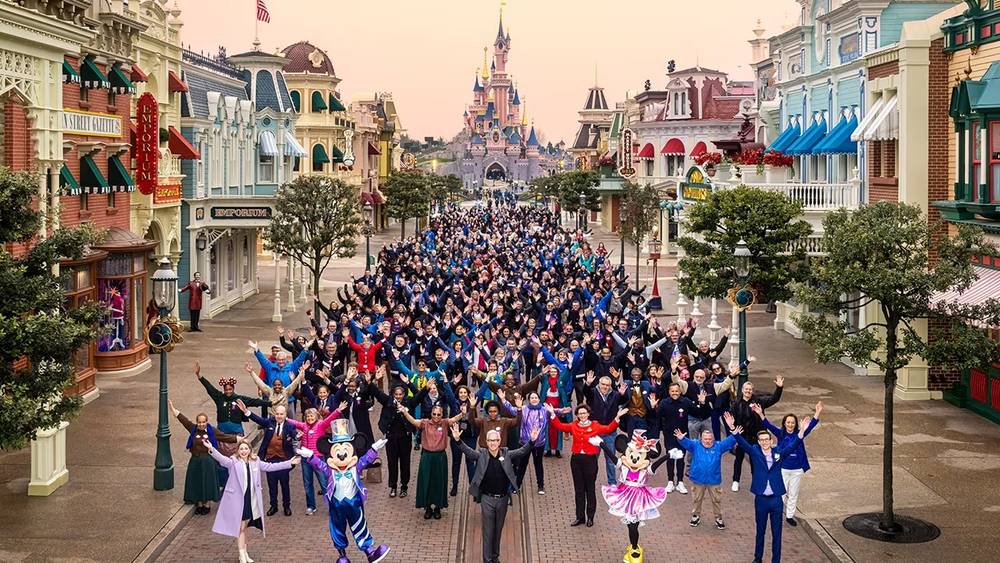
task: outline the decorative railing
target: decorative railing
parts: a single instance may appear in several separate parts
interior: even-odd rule
[[[815,183],[761,183],[757,184],[744,184],[750,187],[775,192],[782,193],[794,201],[800,202],[806,211],[830,211],[842,208],[854,209],[859,206],[859,187],[852,183],[835,184]]]
[[[786,248],[786,253],[791,253],[800,250],[804,250],[807,256],[823,256],[825,253],[823,242],[823,234],[812,233],[811,235],[789,242]]]
[[[182,176],[181,167],[181,160],[178,156],[174,155],[168,151],[162,150],[160,155],[158,173],[161,178],[170,177],[177,177]]]

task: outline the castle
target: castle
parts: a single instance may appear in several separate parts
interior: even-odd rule
[[[504,182],[525,182],[544,173],[539,144],[533,124],[529,126],[524,103],[506,68],[512,41],[509,32],[505,33],[501,13],[498,32],[494,44],[493,62],[487,67],[488,48],[484,48],[483,65],[477,72],[473,89],[473,100],[463,115],[464,125],[460,137],[464,148],[457,164],[458,174],[468,188]]]

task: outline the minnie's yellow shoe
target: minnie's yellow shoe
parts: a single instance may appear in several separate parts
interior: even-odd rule
[[[641,546],[634,549],[630,545],[626,551],[623,559],[623,563],[643,563],[644,558],[643,554],[643,550]]]

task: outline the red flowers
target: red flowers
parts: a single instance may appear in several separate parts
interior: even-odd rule
[[[706,152],[694,157],[695,162],[700,166],[705,166],[710,164],[715,165],[721,163],[722,159],[721,153],[717,152]]]
[[[792,156],[782,154],[780,151],[771,151],[763,154],[763,164],[774,167],[792,167],[794,160]]]

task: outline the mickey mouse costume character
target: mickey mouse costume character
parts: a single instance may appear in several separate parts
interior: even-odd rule
[[[349,541],[344,530],[349,527],[359,549],[365,552],[369,563],[375,563],[384,560],[391,548],[383,544],[376,545],[368,527],[364,506],[367,499],[367,490],[359,475],[378,458],[378,451],[387,444],[385,439],[377,440],[359,460],[357,452],[364,451],[367,445],[367,438],[361,434],[350,435],[346,418],[333,421],[331,438],[318,441],[317,447],[326,459],[315,456],[313,451],[303,448],[296,451],[317,471],[325,475],[327,480],[327,488],[325,494],[329,504],[330,532],[332,540],[340,556],[336,563],[351,563],[345,552]]]
[[[624,434],[618,435],[615,440],[615,451],[611,451],[610,447],[598,438],[591,438],[590,442],[596,446],[602,447],[609,457],[614,457],[617,452],[617,484],[602,486],[602,493],[612,515],[621,517],[623,523],[627,524],[630,544],[623,558],[623,563],[643,563],[643,551],[639,544],[639,528],[645,521],[660,517],[658,508],[664,501],[667,494],[664,487],[650,487],[645,484],[653,471],[649,460],[656,458],[660,453],[657,447],[658,440],[645,438],[645,430],[637,429],[633,431],[631,440]]]

